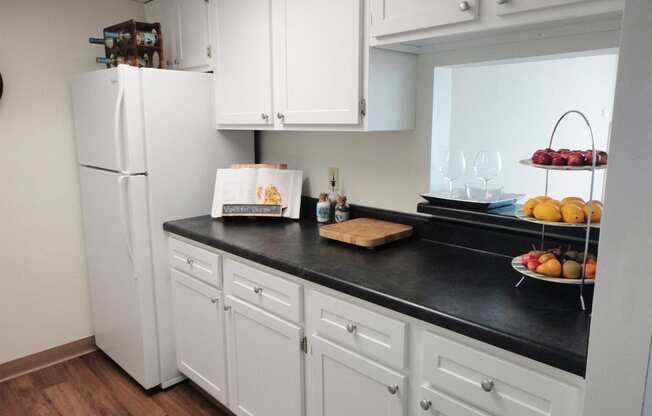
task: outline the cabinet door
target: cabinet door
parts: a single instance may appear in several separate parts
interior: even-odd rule
[[[179,271],[171,269],[173,309],[178,370],[185,375],[222,403],[227,403],[226,384],[226,360],[224,336],[223,299],[220,291],[202,283],[191,277]]]
[[[311,354],[310,359],[311,401],[308,412],[310,416],[356,416],[363,415],[386,416],[401,416],[406,415],[407,377],[316,335],[312,335],[310,342]]]
[[[589,1],[591,0],[510,0],[496,6],[496,15],[506,15],[551,7]]]
[[[178,8],[175,0],[154,0],[145,4],[145,11],[146,21],[152,23],[161,23],[161,34],[163,42],[163,51],[165,62],[165,67],[170,68],[177,68],[179,63],[178,42]]]
[[[478,18],[479,0],[371,0],[371,10],[372,14],[371,35],[375,37],[379,37],[407,32],[416,30],[436,27],[475,20]]]
[[[272,115],[271,20],[271,0],[217,0],[217,10],[216,75],[216,95],[217,121],[218,125],[230,124],[261,125],[270,124],[273,120]]]
[[[277,118],[284,124],[358,124],[360,120],[361,78],[360,66],[362,7],[360,0],[283,0],[284,8],[280,11],[275,8],[273,22],[275,41],[275,66],[276,80],[280,90],[275,92],[278,98],[275,102],[277,110]]]
[[[227,318],[229,369],[230,408],[237,416],[301,416],[304,410],[303,395],[303,353],[301,349],[302,328],[287,322],[271,314],[237,299],[227,295],[226,303],[229,310]]]
[[[179,69],[186,69],[206,67],[210,66],[210,56],[211,52],[210,47],[208,17],[209,2],[206,0],[176,0],[178,7],[178,15],[179,61]]]

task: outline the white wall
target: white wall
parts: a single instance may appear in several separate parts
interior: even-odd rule
[[[74,73],[102,68],[94,63],[95,56],[103,54],[103,47],[88,45],[88,37],[100,34],[103,27],[132,18],[143,19],[143,6],[127,0],[0,0],[0,71],[4,79],[5,93],[0,102],[0,167],[2,236],[0,245],[0,363],[92,335],[82,234],[75,147],[72,126],[70,94],[70,80]]]
[[[606,150],[613,103],[616,74],[617,54],[559,58],[526,62],[511,62],[461,66],[435,70],[435,102],[450,102],[450,110],[443,106],[435,106],[433,126],[450,124],[449,133],[433,128],[433,153],[440,147],[463,151],[467,160],[468,171],[466,176],[456,181],[456,186],[461,187],[475,176],[472,169],[475,156],[479,151],[500,151],[503,159],[503,172],[494,182],[503,185],[506,192],[524,193],[530,198],[544,193],[545,171],[528,168],[518,163],[519,160],[529,158],[535,149],[547,148],[551,132],[558,117],[567,110],[576,109],[586,114],[592,125],[598,149]],[[563,121],[558,130],[553,148],[590,149],[590,137],[585,124],[578,116],[570,115]],[[555,173],[551,173],[551,195],[558,198],[573,195],[589,198],[590,177],[588,173]],[[434,157],[430,182],[432,190],[441,189],[441,173]],[[593,199],[602,199],[603,171],[596,175],[596,192]]]

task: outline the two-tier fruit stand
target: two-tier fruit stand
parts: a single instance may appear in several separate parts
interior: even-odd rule
[[[605,169],[607,165],[597,165],[597,155],[592,127],[588,119],[581,111],[571,110],[563,114],[557,121],[553,129],[550,139],[548,148],[551,148],[558,128],[562,121],[571,114],[577,115],[583,119],[589,131],[591,140],[592,158],[591,165],[583,166],[559,166],[534,164],[531,159],[520,160],[522,164],[546,170],[545,197],[549,194],[550,170],[569,171],[591,171],[591,176],[588,207],[588,214],[586,223],[580,224],[571,224],[560,222],[541,221],[527,216],[521,209],[515,214],[522,220],[541,224],[541,249],[544,250],[545,234],[546,226],[563,227],[585,227],[586,231],[584,246],[584,254],[582,262],[582,273],[580,279],[557,278],[550,277],[528,270],[520,261],[521,255],[512,260],[512,266],[523,276],[514,286],[518,287],[528,278],[532,278],[558,284],[573,284],[579,286],[580,303],[582,310],[586,310],[584,298],[584,285],[593,284],[595,280],[586,278],[586,267],[589,256],[590,235],[592,227],[599,228],[599,223],[592,223],[594,186],[596,169]]]

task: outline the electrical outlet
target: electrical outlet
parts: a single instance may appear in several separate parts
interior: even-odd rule
[[[334,178],[336,184],[335,189],[338,190],[340,189],[339,168],[335,167],[329,167],[328,170],[328,182],[330,186],[330,181]]]

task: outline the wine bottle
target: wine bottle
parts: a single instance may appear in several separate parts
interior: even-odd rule
[[[105,39],[110,39],[114,40],[117,45],[121,46],[127,43],[131,40],[131,34],[128,32],[117,32],[105,31],[104,34]]]
[[[150,31],[138,31],[136,34],[136,41],[137,45],[142,46],[155,46],[158,40],[158,35],[157,30],[153,29]]]
[[[126,63],[125,62],[125,58],[121,56],[116,56],[113,54],[111,54],[110,57],[96,57],[96,61],[98,64],[102,64],[106,65],[110,67],[114,67],[118,65]]]

